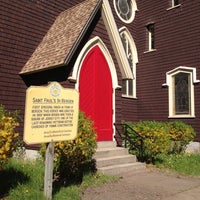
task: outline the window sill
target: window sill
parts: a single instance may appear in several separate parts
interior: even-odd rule
[[[130,96],[126,95],[122,95],[123,98],[133,99],[137,99],[137,97]]]
[[[144,54],[157,51],[157,49],[150,49],[152,50],[145,51]]]
[[[181,4],[178,4],[178,5],[171,7],[165,10],[171,10],[177,8],[181,6]]]
[[[177,115],[173,116],[168,116],[169,119],[175,119],[182,118],[186,118],[184,119],[189,118],[187,119],[195,118],[195,116],[191,115]]]

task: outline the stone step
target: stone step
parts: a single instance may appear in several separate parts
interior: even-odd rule
[[[97,142],[97,148],[107,148],[112,147],[110,148],[115,147],[117,146],[117,145],[115,141],[105,141],[107,142],[104,141],[102,142]]]
[[[128,155],[129,153],[128,154],[128,149],[127,149],[120,147],[109,147],[105,148],[97,148],[97,150],[95,154],[94,158],[102,158],[116,156],[124,155]]]
[[[104,167],[101,167],[97,169],[98,173],[100,173],[112,175],[120,175],[122,173],[130,171],[135,171],[133,172],[138,173],[144,172],[146,171],[146,167],[145,163],[136,162],[134,163],[128,163],[117,165],[108,166]]]
[[[111,141],[112,142],[98,142],[97,145],[97,150],[94,156],[94,158],[96,161],[97,172],[107,174],[114,175],[118,175],[121,173],[134,170],[134,172],[138,173],[139,172],[145,171],[146,167],[147,166],[143,163],[137,162],[137,160],[136,156],[132,155],[129,154],[128,149],[126,149],[122,147],[117,147],[115,142]]]
[[[137,158],[136,160],[136,156],[132,155],[121,155],[119,156],[114,156],[108,157],[96,158],[96,167],[99,168],[113,165],[117,165],[127,163],[132,163],[136,162]]]

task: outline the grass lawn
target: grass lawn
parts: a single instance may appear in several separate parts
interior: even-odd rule
[[[4,166],[2,171],[0,171],[0,199],[7,200],[17,200],[15,199],[24,200],[41,200],[45,199],[43,195],[44,173],[44,164],[41,160],[33,161],[26,161],[11,159],[8,164]],[[103,175],[88,173],[83,176],[83,180],[81,184],[70,184],[66,187],[60,186],[53,187],[53,200],[80,200],[80,195],[83,190],[87,187],[93,185],[100,185],[106,182],[113,181],[117,179],[116,177],[112,177]]]
[[[189,154],[183,153],[185,154],[178,154],[164,155],[160,156],[160,158],[155,164],[157,167],[162,168],[166,168],[172,171],[176,172],[180,174],[187,175],[196,176],[200,176],[200,154]]]
[[[44,174],[44,164],[41,160],[33,161],[26,161],[11,159],[8,164],[4,166],[2,171],[0,171],[0,200],[15,200],[17,199],[22,200],[43,200],[44,198],[43,194]],[[81,184],[70,183],[65,187],[61,185],[53,185],[53,200],[80,200],[81,192],[85,189],[90,186],[96,186],[104,184],[105,182],[114,181],[118,179],[117,177],[114,177],[97,174],[88,173],[83,176],[83,180]],[[157,167],[162,168],[169,169],[178,173],[186,175],[200,176],[200,154],[183,154],[179,155],[165,155],[160,156],[160,158],[155,164]]]

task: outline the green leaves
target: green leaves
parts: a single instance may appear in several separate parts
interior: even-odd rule
[[[144,138],[143,141],[143,153],[144,154],[140,155],[137,149],[132,150],[131,153],[133,153],[140,157],[137,159],[148,162],[154,162],[159,154],[178,153],[182,152],[186,147],[187,144],[194,139],[195,133],[194,129],[191,126],[184,123],[180,121],[169,122],[147,121],[142,121],[135,123],[129,122],[125,122],[130,126]],[[137,135],[134,134],[134,132],[129,132],[129,135],[133,143],[139,143],[139,139]]]
[[[60,178],[61,179],[71,179],[69,178],[74,177],[77,175],[79,176],[83,169],[84,165],[85,165],[92,161],[92,157],[95,152],[96,146],[97,146],[96,139],[96,133],[94,130],[93,126],[93,122],[88,118],[86,118],[84,113],[80,112],[79,114],[78,133],[78,137],[74,140],[58,142],[55,143],[55,172]],[[44,156],[46,148],[44,146],[40,149],[43,156]]]
[[[10,157],[12,157],[13,152],[16,148],[17,147],[16,138],[18,137],[18,133],[15,132],[15,128],[20,125],[19,124],[17,120],[17,112],[8,112],[3,105],[0,104],[0,170],[2,166],[2,165],[7,162]]]

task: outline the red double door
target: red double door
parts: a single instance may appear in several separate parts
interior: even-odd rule
[[[112,126],[113,122],[112,115],[112,81],[109,67],[105,57],[101,50],[98,46],[94,46],[88,53],[84,59],[81,68],[79,81],[80,103],[80,110],[85,112],[86,116],[91,118],[94,122],[94,126],[97,133],[97,141],[105,141],[112,140],[113,132]]]

